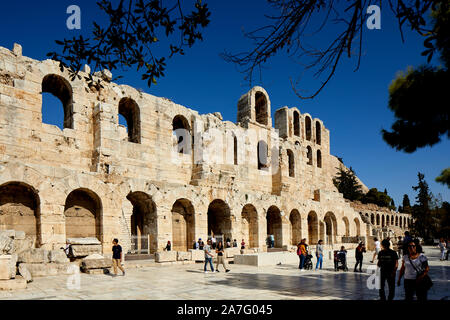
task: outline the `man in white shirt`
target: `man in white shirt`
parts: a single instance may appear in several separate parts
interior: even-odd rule
[[[378,255],[381,250],[381,245],[379,240],[375,237],[374,239],[375,245],[375,254],[374,252],[373,258],[371,262],[372,263],[374,263],[375,257],[378,257]]]

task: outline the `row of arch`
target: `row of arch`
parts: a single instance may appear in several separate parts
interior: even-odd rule
[[[412,219],[404,216],[392,215],[374,214],[373,212],[369,217],[369,213],[365,213],[367,220],[369,220],[372,225],[381,226],[381,227],[392,226],[397,226],[401,228],[408,228],[411,224],[412,223]]]
[[[293,122],[294,136],[298,136],[299,137],[301,136],[300,115],[298,111],[294,110],[293,115]],[[305,117],[305,136],[306,140],[311,141],[312,139],[312,122],[311,118],[307,115]],[[321,124],[318,120],[315,123],[315,143],[319,145],[321,145]]]
[[[328,212],[320,222],[317,213],[313,211],[309,212],[306,218],[308,230],[302,230],[302,218],[298,210],[294,209],[290,212],[288,220],[284,220],[280,210],[277,206],[273,205],[268,208],[265,215],[266,225],[266,230],[259,230],[265,224],[260,220],[265,218],[259,214],[255,206],[251,204],[244,205],[241,211],[240,226],[234,225],[236,220],[232,217],[230,207],[224,200],[216,199],[209,203],[207,214],[207,234],[221,235],[225,238],[244,239],[249,247],[258,247],[266,240],[259,238],[274,235],[276,247],[281,247],[283,243],[297,244],[307,231],[310,243],[315,243],[320,239],[324,239],[328,244],[337,243],[337,219],[333,212]],[[11,181],[0,186],[0,227],[7,229],[24,230],[28,237],[34,237],[38,247],[40,243],[41,224],[39,195],[33,187],[21,182]],[[70,192],[65,200],[64,213],[65,234],[66,238],[82,237],[96,237],[102,242],[103,229],[103,208],[101,199],[94,191],[84,188],[79,188]],[[128,193],[126,198],[133,205],[130,213],[129,230],[130,235],[150,235],[151,241],[150,248],[153,253],[158,249],[158,235],[157,207],[151,196],[145,192],[137,191]],[[193,204],[189,199],[179,198],[172,205],[171,209],[172,231],[172,241],[174,250],[187,250],[195,239],[198,226],[197,215]],[[341,222],[345,225],[345,235],[350,236],[350,224],[348,218],[344,217]],[[356,235],[360,236],[360,222],[356,217],[354,220]],[[290,239],[282,239],[285,234],[290,234]]]

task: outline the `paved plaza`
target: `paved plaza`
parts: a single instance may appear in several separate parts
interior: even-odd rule
[[[0,291],[0,299],[64,299],[87,300],[110,299],[121,300],[132,299],[169,300],[179,299],[186,300],[231,300],[235,299],[252,300],[270,299],[283,300],[298,299],[341,300],[378,300],[378,293],[376,289],[371,290],[367,287],[368,273],[353,273],[354,260],[349,258],[349,272],[334,272],[331,261],[325,261],[324,270],[300,272],[296,265],[281,265],[265,267],[256,267],[230,264],[231,272],[203,273],[203,264],[197,264],[161,267],[129,268],[125,277],[119,276],[114,278],[108,275],[95,275],[81,274],[81,285],[79,290],[67,288],[67,276],[57,276],[35,279],[26,289],[13,292]],[[435,284],[429,293],[429,299],[441,299],[450,297],[450,261],[439,261],[437,248],[426,247],[425,252],[430,260],[430,274]],[[404,299],[403,285],[396,288],[396,299]],[[370,266],[371,254],[366,253],[363,270]]]

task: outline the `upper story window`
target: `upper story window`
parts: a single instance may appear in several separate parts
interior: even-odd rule
[[[295,177],[295,169],[294,154],[292,150],[288,149],[287,152],[289,167],[289,176],[291,177]]]
[[[260,92],[256,92],[255,95],[255,110],[256,122],[261,123],[259,124],[267,125],[268,123],[268,111],[267,100],[264,94]]]
[[[123,117],[126,122],[126,126],[128,131],[128,141],[135,143],[141,143],[141,131],[140,112],[139,107],[133,99],[129,98],[122,98],[119,103],[119,109],[118,113]]]
[[[262,140],[258,142],[257,150],[258,166],[258,170],[262,170],[268,167],[269,163],[268,162],[268,146],[266,142]]]
[[[54,124],[60,127],[73,129],[73,94],[71,84],[64,78],[55,74],[49,74],[42,79],[42,94],[43,98],[42,113],[42,118],[44,123]],[[55,99],[50,99],[53,97],[49,97],[44,93],[49,93],[56,97],[62,105],[63,112],[64,114],[62,123],[57,121],[55,114],[58,115],[58,110],[55,109],[56,101]]]
[[[319,150],[317,150],[317,166],[318,168],[322,168],[322,160],[321,151]]]
[[[173,119],[172,125],[173,133],[176,138],[178,150],[179,153],[190,154],[192,148],[191,141],[191,129],[188,121],[185,117],[181,115],[176,115]]]
[[[311,118],[308,116],[306,116],[305,119],[305,128],[306,140],[311,141],[311,134],[312,136],[311,127]]]
[[[300,117],[298,112],[296,111],[294,111],[293,115],[293,119],[294,135],[300,137]]]
[[[320,145],[321,143],[321,125],[319,121],[316,121],[316,143]]]
[[[309,145],[307,148],[307,157],[308,161],[307,163],[308,165],[312,165],[313,164],[313,160],[312,149]]]

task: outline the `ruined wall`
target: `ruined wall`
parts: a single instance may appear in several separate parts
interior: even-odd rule
[[[219,113],[204,115],[166,99],[146,94],[128,86],[111,83],[108,71],[95,76],[103,78],[103,90],[88,86],[84,79],[70,81],[67,72],[61,72],[56,62],[50,60],[38,61],[22,56],[21,47],[16,45],[13,51],[0,47],[0,188],[13,188],[17,182],[26,187],[25,199],[9,199],[6,193],[0,196],[0,226],[4,228],[10,225],[35,225],[37,245],[57,249],[71,236],[95,236],[102,242],[105,252],[110,252],[111,239],[118,238],[126,250],[131,247],[132,235],[150,235],[152,252],[163,249],[169,240],[179,250],[190,248],[194,239],[206,239],[211,229],[265,251],[268,232],[276,235],[277,246],[291,245],[304,237],[312,240],[328,239],[330,245],[336,245],[346,236],[366,236],[367,232],[359,212],[343,199],[331,182],[335,172],[336,158],[330,154],[329,133],[322,121],[296,109],[282,108],[275,113],[275,129],[272,125],[270,98],[262,87],[253,88],[238,100],[238,123],[223,121]],[[58,97],[64,110],[63,129],[42,122],[42,92],[48,92]],[[7,222],[17,204],[21,205],[28,220]],[[264,160],[258,154],[258,144],[268,151]],[[128,128],[119,124],[119,113],[128,121]],[[185,129],[185,136],[178,129]]]

